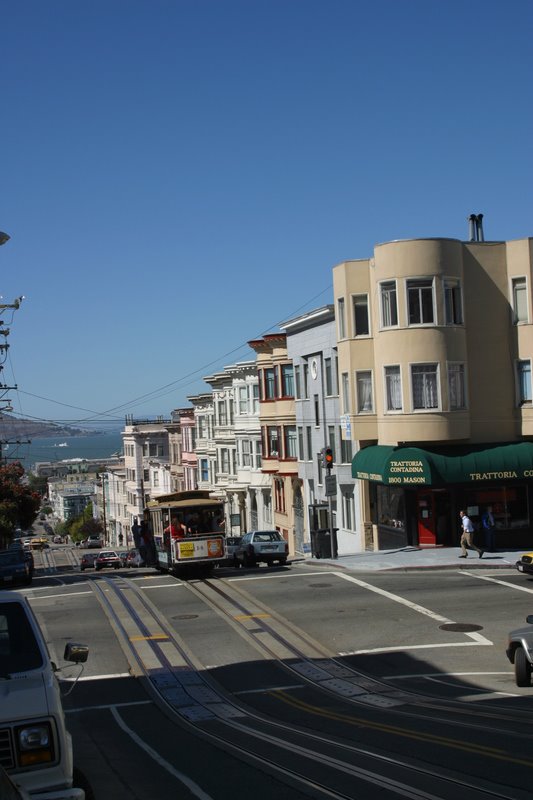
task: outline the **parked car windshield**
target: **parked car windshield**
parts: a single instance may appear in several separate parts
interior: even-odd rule
[[[281,535],[274,531],[272,532],[260,532],[254,534],[254,541],[259,542],[281,541]]]
[[[8,676],[13,673],[36,669],[42,666],[43,662],[42,655],[30,623],[24,609],[20,603],[11,602],[7,603],[0,603],[0,678]]]

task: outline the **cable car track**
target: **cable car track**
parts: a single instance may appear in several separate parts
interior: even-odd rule
[[[342,782],[359,780],[396,795],[421,800],[433,800],[460,791],[462,798],[499,798],[507,800],[529,797],[529,792],[519,789],[512,794],[482,778],[467,780],[446,768],[426,766],[412,758],[393,757],[296,725],[278,721],[255,711],[217,684],[198,662],[189,648],[132,581],[127,578],[103,578],[91,581],[91,586],[109,616],[132,665],[133,674],[144,678],[152,696],[195,732],[244,759],[258,764],[288,780],[295,780],[322,796],[353,799],[353,784],[346,793]],[[532,768],[533,761],[514,758],[506,751],[469,745],[469,753],[484,758],[498,758]],[[207,597],[217,581],[207,580],[187,584],[188,588],[214,607],[216,601]],[[378,726],[381,733],[427,740],[432,737],[380,722]],[[217,586],[214,597],[222,597],[225,605],[233,603],[241,612],[247,610],[242,592],[240,599],[235,600]],[[462,749],[457,741],[440,737],[433,737],[442,744]],[[361,719],[351,721],[358,726],[376,727],[377,723]],[[314,646],[310,637],[301,635],[308,648]],[[272,752],[265,756],[265,742]],[[308,706],[302,710],[321,712]],[[324,686],[308,681],[322,690]]]

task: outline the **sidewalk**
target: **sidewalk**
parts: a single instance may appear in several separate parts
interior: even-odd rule
[[[515,569],[515,563],[526,550],[525,549],[506,551],[485,552],[481,560],[476,551],[470,551],[467,559],[459,558],[461,551],[459,547],[449,547],[421,548],[412,546],[394,550],[371,551],[345,556],[340,556],[336,559],[317,559],[311,556],[304,557],[304,564],[311,566],[325,566],[354,571],[383,571],[392,570],[407,571],[423,569],[470,569],[474,568],[491,569]]]

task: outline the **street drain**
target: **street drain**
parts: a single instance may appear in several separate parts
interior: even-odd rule
[[[189,620],[194,619],[198,617],[198,615],[194,614],[183,614],[185,615],[181,615],[173,616],[172,619],[177,620]]]
[[[482,630],[483,626],[478,625],[474,624],[464,623],[447,623],[439,626],[441,630],[457,632],[473,632]]]

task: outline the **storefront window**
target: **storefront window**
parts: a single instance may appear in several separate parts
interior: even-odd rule
[[[403,530],[405,527],[405,518],[404,489],[397,487],[382,485],[377,485],[377,499],[378,523]]]
[[[465,491],[463,504],[460,508],[465,508],[475,525],[480,525],[482,516],[489,506],[491,507],[496,529],[516,530],[530,527],[527,490],[525,486],[513,486],[511,487],[500,487],[492,489],[487,488],[476,490]]]

